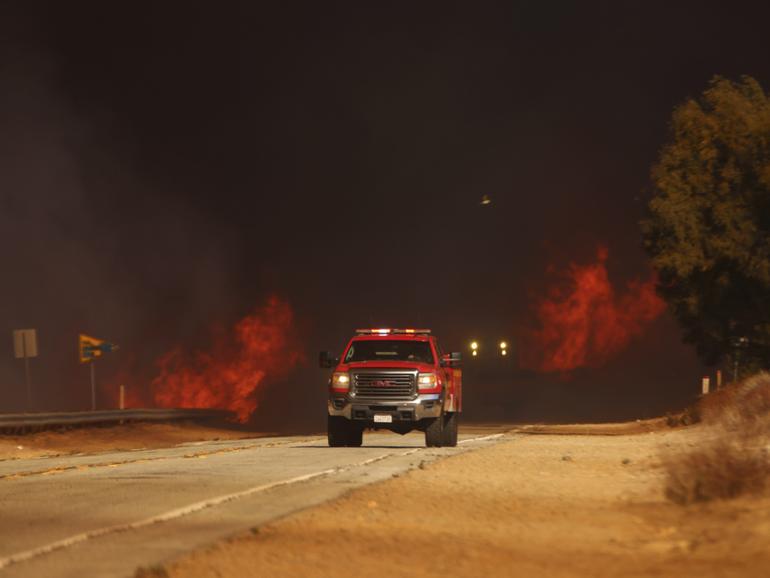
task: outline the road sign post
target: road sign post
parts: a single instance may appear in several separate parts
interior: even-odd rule
[[[24,359],[25,379],[27,398],[27,410],[32,411],[32,399],[31,380],[29,359],[38,355],[37,341],[35,329],[13,330],[14,352],[14,358]]]
[[[96,399],[95,376],[95,361],[91,361],[90,366],[91,395],[91,407],[92,411],[96,411]]]
[[[117,345],[85,335],[79,334],[79,357],[81,363],[90,363],[91,407],[92,411],[96,411],[96,389],[95,366],[95,360],[104,354],[118,349]]]

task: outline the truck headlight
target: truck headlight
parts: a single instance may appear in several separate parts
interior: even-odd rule
[[[434,389],[436,386],[436,375],[433,373],[422,373],[418,375],[418,389]]]
[[[332,376],[332,387],[338,389],[349,389],[350,385],[350,377],[348,373],[344,372],[335,372]]]

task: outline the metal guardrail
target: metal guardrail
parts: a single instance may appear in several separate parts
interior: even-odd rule
[[[233,417],[234,413],[228,410],[208,409],[129,409],[123,410],[39,413],[0,414],[0,432],[7,433],[21,433],[61,427],[105,424],[132,421],[164,421],[226,419]]]

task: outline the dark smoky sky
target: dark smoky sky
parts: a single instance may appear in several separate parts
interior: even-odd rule
[[[610,247],[609,272],[617,283],[649,273],[636,226],[649,193],[649,169],[664,139],[672,107],[703,90],[712,76],[749,74],[770,87],[768,8],[754,2],[444,2],[440,3],[288,2],[3,2],[0,8],[0,258],[3,274],[0,328],[8,336],[7,356],[0,356],[0,409],[20,409],[23,372],[9,352],[13,328],[37,327],[42,355],[32,366],[39,407],[74,408],[88,404],[87,372],[75,362],[75,338],[80,331],[119,342],[123,349],[98,369],[106,382],[129,370],[138,382],[152,375],[152,361],[173,344],[196,345],[212,323],[229,324],[274,292],[292,302],[310,361],[321,348],[339,349],[355,325],[431,325],[451,348],[462,347],[470,335],[490,341],[513,334],[543,284],[546,267],[590,259],[599,242]],[[545,419],[644,415],[684,403],[697,389],[701,369],[670,318],[663,318],[608,367],[576,375],[569,381],[499,371],[480,375],[471,399],[490,416],[526,418],[528,406]],[[295,415],[323,415],[323,376],[310,366],[271,394],[277,403],[289,395],[309,400]],[[483,193],[493,198],[491,207],[478,205]]]

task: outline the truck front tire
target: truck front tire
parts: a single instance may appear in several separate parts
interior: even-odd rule
[[[362,444],[363,428],[347,419],[339,416],[328,416],[327,427],[327,433],[328,445],[331,447],[360,447]]]
[[[443,413],[440,417],[434,419],[429,424],[425,430],[425,442],[427,447],[456,447],[458,439],[458,425],[459,417],[456,412]]]
[[[442,447],[444,435],[443,432],[444,418],[443,414],[441,416],[432,419],[432,420],[425,429],[425,441],[426,447]]]
[[[458,426],[459,416],[457,412],[451,412],[445,415],[443,427],[443,436],[442,445],[446,447],[453,447],[457,446],[458,438]]]
[[[348,437],[348,442],[347,447],[361,447],[363,438],[363,427],[359,425],[352,422],[348,421],[349,426]]]

